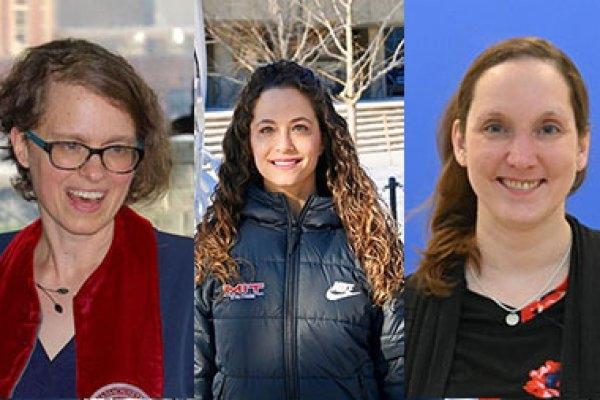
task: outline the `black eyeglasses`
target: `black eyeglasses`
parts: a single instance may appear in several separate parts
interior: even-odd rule
[[[24,135],[34,143],[48,153],[51,164],[58,169],[67,170],[75,170],[81,168],[94,154],[98,154],[101,160],[102,165],[110,172],[121,174],[130,173],[136,169],[143,157],[144,151],[141,146],[112,145],[101,148],[93,148],[78,142],[72,141],[55,141],[47,142],[40,137],[33,131],[29,130]]]

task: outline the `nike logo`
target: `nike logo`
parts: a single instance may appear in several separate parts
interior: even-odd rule
[[[353,291],[355,284],[338,281],[335,281],[333,285],[327,290],[326,294],[326,298],[331,301],[334,301],[349,297],[361,294],[357,291]]]

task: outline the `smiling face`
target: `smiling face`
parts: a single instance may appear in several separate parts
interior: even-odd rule
[[[310,194],[316,192],[316,168],[319,157],[323,150],[318,119],[309,100],[299,90],[292,88],[273,88],[265,91],[261,94],[256,102],[250,127],[250,141],[255,165],[263,178],[265,189],[271,192],[281,192],[287,195],[306,200]]]
[[[564,219],[566,198],[573,184],[576,172],[582,170],[587,164],[589,133],[579,138],[570,97],[570,90],[565,80],[552,63],[532,58],[524,58],[504,62],[489,69],[480,77],[475,87],[473,98],[467,117],[465,132],[461,132],[460,121],[455,121],[452,136],[455,157],[459,164],[466,167],[469,181],[477,197],[478,211],[478,222],[508,223],[512,226],[534,226],[550,218]]]
[[[36,195],[41,217],[45,230],[74,235],[92,235],[112,227],[114,216],[125,201],[134,173],[118,174],[107,171],[102,165],[99,156],[93,156],[78,170],[59,170],[50,163],[49,155],[36,145],[25,139],[23,133],[14,128],[11,132],[11,139],[15,153],[20,164],[29,169],[34,191]],[[134,122],[128,114],[105,98],[97,95],[85,87],[64,83],[50,82],[47,91],[45,112],[35,130],[45,141],[72,141],[82,143],[92,147],[102,147],[114,144],[134,145],[136,140]]]

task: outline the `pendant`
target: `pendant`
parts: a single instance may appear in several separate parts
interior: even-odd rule
[[[506,324],[510,326],[514,326],[518,324],[520,320],[519,316],[515,313],[510,313],[506,315],[505,320]]]

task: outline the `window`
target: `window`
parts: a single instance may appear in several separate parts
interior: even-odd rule
[[[404,96],[404,64],[401,67],[395,68],[386,74],[386,96]],[[393,28],[385,43],[385,57],[390,57],[404,38],[404,28]]]

